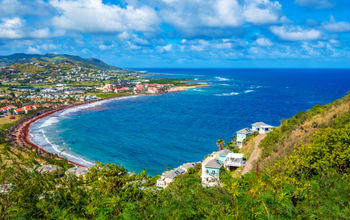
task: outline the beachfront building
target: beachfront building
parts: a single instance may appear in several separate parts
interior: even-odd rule
[[[185,170],[184,170],[180,168],[176,168],[176,169],[164,172],[161,177],[161,178],[157,180],[156,186],[160,187],[165,188],[172,182],[173,182],[176,177],[181,174],[185,173]]]
[[[186,163],[177,168],[174,169],[169,171],[164,172],[161,176],[160,179],[157,180],[156,185],[157,186],[163,188],[164,188],[168,187],[171,182],[173,182],[176,177],[184,173],[186,173],[189,168],[194,166],[200,162],[192,162],[190,163]]]
[[[230,153],[232,153],[231,151],[227,149],[225,149],[215,152],[214,151],[211,155],[213,158],[218,159],[221,163],[225,160],[226,156]]]
[[[244,166],[245,162],[244,157],[244,155],[240,153],[229,153],[226,157],[224,163],[223,163],[225,168],[228,170],[232,171],[242,166]]]
[[[65,174],[68,175],[68,174],[72,174],[78,177],[82,177],[86,175],[85,174],[90,170],[88,168],[84,167],[73,167],[69,169],[68,169]]]
[[[244,128],[238,131],[237,132],[237,136],[236,141],[239,148],[242,148],[243,144],[243,141],[248,135],[253,133],[254,131],[252,129],[246,128]]]
[[[124,87],[120,88],[116,88],[114,91],[115,93],[122,92],[127,92],[131,89],[128,87]]]
[[[257,123],[253,123],[252,126],[252,130],[254,131],[258,131],[260,135],[261,134],[264,134],[269,132],[272,131],[273,128],[274,127],[263,122],[255,122]]]
[[[8,106],[0,108],[0,112],[3,113],[7,113],[11,110],[9,109],[16,109],[17,107],[12,105],[8,105]]]
[[[202,171],[201,176],[202,184],[204,187],[208,187],[215,186],[220,184],[220,168],[222,167],[222,163],[220,160],[216,159],[211,156],[209,156],[203,161],[202,166]]]
[[[50,172],[55,172],[59,169],[54,165],[48,164],[43,164],[45,165],[40,165],[42,166],[38,167],[37,171],[41,173]]]
[[[15,109],[14,112],[16,114],[27,114],[29,110],[30,111],[34,110],[40,107],[40,105],[29,105],[27,106],[23,106],[25,107]]]

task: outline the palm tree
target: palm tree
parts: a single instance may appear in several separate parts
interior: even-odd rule
[[[222,139],[218,139],[216,143],[218,146],[220,151],[221,149],[222,151],[222,145],[224,144],[224,140]]]
[[[236,142],[236,136],[234,134],[231,138],[233,146]]]

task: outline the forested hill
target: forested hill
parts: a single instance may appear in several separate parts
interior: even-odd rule
[[[113,66],[107,64],[100,60],[93,58],[84,58],[77,56],[70,55],[64,54],[47,54],[43,55],[37,54],[31,54],[17,53],[12,55],[6,56],[0,56],[0,66],[6,66],[17,63],[28,63],[36,61],[51,62],[73,61],[77,62],[93,67],[106,70],[119,70],[120,68]]]
[[[40,173],[34,167],[38,164],[33,155],[23,156],[10,147],[4,148],[0,158],[0,219],[6,218],[85,219],[232,219],[349,219],[350,213],[350,93],[344,97],[327,105],[318,105],[307,111],[299,113],[287,120],[283,120],[280,127],[267,135],[260,145],[263,153],[259,163],[260,169],[259,173],[251,172],[241,176],[222,169],[219,176],[223,186],[203,188],[200,177],[200,166],[190,169],[187,174],[181,175],[164,190],[155,187],[155,182],[158,177],[148,177],[145,172],[135,175],[130,174],[123,167],[112,164],[99,164],[90,170],[84,178],[61,174],[70,166],[66,162],[52,159],[47,161],[61,167],[59,171],[51,173]]]

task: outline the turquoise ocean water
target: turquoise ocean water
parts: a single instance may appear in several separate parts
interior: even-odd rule
[[[238,130],[258,121],[263,121],[269,124],[277,126],[281,119],[291,117],[296,113],[310,108],[316,104],[326,104],[347,94],[350,89],[350,70],[346,69],[142,69],[148,72],[159,73],[151,76],[157,78],[196,78],[204,80],[212,86],[193,89],[183,92],[158,95],[131,97],[101,102],[64,111],[40,120],[31,127],[31,140],[49,151],[57,153],[71,160],[91,166],[96,161],[121,164],[131,171],[139,172],[146,168],[148,174],[155,175],[163,172],[167,164],[172,168],[180,165],[185,162],[200,161],[207,155],[217,149],[216,140],[222,138],[227,141]]]

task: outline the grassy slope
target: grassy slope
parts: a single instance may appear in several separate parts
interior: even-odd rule
[[[342,117],[346,114],[350,112],[350,94],[327,105],[315,105],[312,109],[299,113],[287,120],[283,120],[280,127],[276,128],[273,132],[269,133],[265,139],[261,142],[260,146],[263,150],[262,157],[259,163],[263,169],[272,166],[276,159],[282,159],[289,155],[297,144],[306,144],[310,142],[310,137],[316,132],[329,126],[333,121]]]

